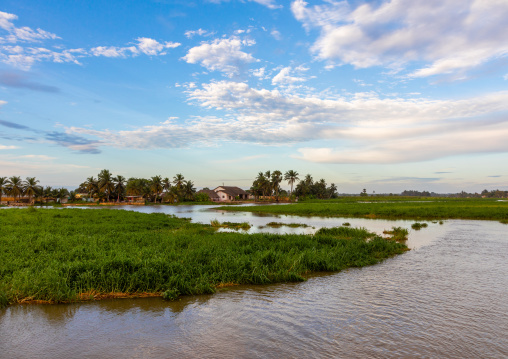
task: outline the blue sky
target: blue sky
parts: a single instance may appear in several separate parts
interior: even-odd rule
[[[507,189],[508,109],[508,1],[449,0],[431,1],[318,1],[314,2],[269,0],[191,1],[85,1],[80,2],[4,0],[0,6],[0,176],[36,176],[43,185],[74,187],[104,168],[127,177],[173,176],[180,172],[199,187],[214,187],[223,183],[248,188],[259,171],[291,169],[336,183],[340,192],[399,192],[409,189],[449,192]]]

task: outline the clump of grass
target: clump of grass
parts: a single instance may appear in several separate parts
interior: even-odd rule
[[[43,301],[56,303],[97,299],[109,296],[148,293],[173,300],[180,296],[211,293],[226,283],[235,284],[262,284],[304,280],[308,273],[326,271],[333,272],[352,267],[360,267],[378,263],[384,259],[408,250],[406,245],[379,237],[365,230],[342,227],[322,230],[315,235],[277,234],[243,234],[232,232],[218,232],[209,226],[193,223],[159,213],[149,214],[108,209],[65,209],[61,210],[37,209],[37,216],[23,209],[0,212],[0,306],[12,303]]]
[[[235,222],[230,222],[226,221],[221,223],[221,222],[215,219],[211,221],[211,226],[215,228],[228,228],[237,230],[238,229],[247,230],[251,228],[251,225],[247,222],[243,222],[239,223]]]
[[[406,241],[408,238],[409,231],[405,228],[399,227],[392,227],[391,231],[386,230],[382,232],[391,236],[388,239],[400,242]]]
[[[371,238],[375,236],[375,234],[371,232],[364,228],[335,227],[330,228],[321,228],[314,234],[318,236],[321,235],[328,235],[343,239],[358,239],[365,240]]]
[[[444,223],[444,221],[440,220],[439,223],[441,225],[445,224]]]
[[[504,220],[501,220],[500,223],[504,224],[508,224],[508,219]]]
[[[342,222],[342,226],[347,226],[345,227],[352,225],[348,222],[344,222],[343,224]]]
[[[292,228],[296,228],[301,227],[305,228],[309,227],[308,225],[300,223],[289,223],[289,224],[278,222],[270,222],[266,224],[268,225],[266,226],[274,228],[279,228],[284,226]]]
[[[412,229],[417,230],[421,230],[419,229],[424,228],[428,227],[428,224],[426,223],[422,223],[416,222],[411,225],[411,226]]]

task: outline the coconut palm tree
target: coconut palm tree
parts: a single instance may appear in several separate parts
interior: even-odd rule
[[[65,187],[64,189],[63,187],[56,190],[55,196],[58,200],[59,203],[61,203],[62,199],[68,196],[69,196],[69,192]]]
[[[42,192],[42,196],[44,199],[47,204],[49,198],[54,198],[53,195],[53,190],[51,186],[46,186]]]
[[[125,192],[126,188],[126,180],[124,176],[118,175],[117,176],[113,178],[114,188],[114,189],[117,194],[117,202],[120,202],[120,196]]]
[[[170,179],[167,177],[165,177],[162,181],[163,190],[167,192],[168,191],[169,191],[172,186]]]
[[[184,180],[184,176],[181,174],[176,174],[173,178],[173,182],[179,190],[183,186]]]
[[[150,188],[155,195],[155,202],[157,202],[159,193],[161,193],[163,190],[163,182],[161,176],[153,176],[155,177],[151,177],[150,186]]]
[[[2,201],[2,195],[7,188],[8,180],[7,182],[7,177],[0,177],[0,205]]]
[[[93,198],[94,195],[99,192],[99,189],[98,180],[92,176],[88,178],[87,179],[85,183],[86,189],[88,193],[89,198]]]
[[[24,183],[24,188],[25,192],[29,197],[29,201],[31,204],[32,200],[32,198],[38,191],[39,187],[38,185],[39,181],[38,179],[37,181],[35,177],[27,177],[25,182]]]
[[[283,181],[282,172],[278,170],[277,170],[273,172],[271,178],[271,186],[275,194],[276,201],[278,202],[279,193],[280,189],[280,183]]]
[[[293,192],[293,186],[295,182],[295,181],[299,180],[299,173],[296,171],[292,170],[288,170],[285,174],[284,176],[284,180],[288,181],[288,183],[291,187],[290,198]]]
[[[23,182],[19,176],[13,176],[9,178],[8,184],[8,188],[9,194],[13,196],[16,201],[16,197],[18,197],[18,201],[24,192],[24,189]]]
[[[100,191],[105,193],[106,197],[106,201],[109,202],[110,196],[113,192],[115,188],[112,175],[110,171],[106,169],[103,169],[98,175],[99,184],[98,186]]]
[[[337,194],[337,186],[333,183],[331,183],[330,186],[327,191],[328,191],[328,198],[335,198]]]
[[[183,191],[184,189],[184,195],[186,199],[192,200],[196,191],[196,190],[192,181],[190,180],[184,182]]]

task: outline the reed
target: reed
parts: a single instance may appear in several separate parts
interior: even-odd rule
[[[149,214],[107,209],[38,209],[34,211],[23,209],[0,210],[0,304],[39,301],[56,303],[90,299],[89,293],[107,293],[138,294],[155,293],[174,300],[181,295],[212,293],[225,284],[261,284],[304,280],[307,274],[317,271],[338,271],[351,267],[359,267],[375,264],[391,256],[407,251],[407,246],[369,234],[372,238],[366,242],[367,230],[347,228],[334,232],[322,231],[314,236],[302,235],[247,234],[218,232],[209,225],[196,224],[159,213]]]

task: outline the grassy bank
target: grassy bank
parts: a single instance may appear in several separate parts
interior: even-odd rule
[[[181,295],[212,293],[220,287],[236,284],[257,284],[304,280],[305,275],[317,271],[338,271],[350,267],[360,267],[377,263],[386,258],[408,250],[405,245],[377,237],[366,242],[365,230],[350,229],[332,234],[326,233],[313,236],[228,233],[220,233],[210,226],[195,224],[162,214],[145,214],[127,211],[110,210],[62,209],[58,210],[29,208],[0,210],[0,301],[3,305],[29,301],[63,302],[92,299],[94,295],[121,293],[158,293],[169,299],[174,299]]]
[[[508,202],[486,199],[460,199],[430,198],[410,201],[392,200],[392,197],[381,198],[377,197],[359,199],[361,198],[344,198],[336,200],[300,202],[295,204],[276,206],[258,206],[233,208],[225,207],[219,208],[230,211],[245,211],[263,213],[295,215],[300,216],[347,217],[384,218],[389,219],[471,219],[494,220],[508,220]]]

